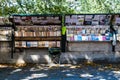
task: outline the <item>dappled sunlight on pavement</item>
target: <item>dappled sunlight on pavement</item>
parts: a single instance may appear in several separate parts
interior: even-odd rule
[[[87,64],[73,65],[66,65],[68,64],[59,65],[49,66],[37,64],[38,65],[33,64],[35,65],[31,65],[22,67],[10,67],[8,66],[4,67],[0,67],[0,80],[120,80],[120,65],[103,64],[101,65],[94,64],[90,65],[92,64],[85,65]]]

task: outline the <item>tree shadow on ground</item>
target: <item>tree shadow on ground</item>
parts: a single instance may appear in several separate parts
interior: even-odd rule
[[[116,80],[120,79],[120,65],[84,65],[86,64],[82,65],[82,64],[78,66],[74,65],[62,65],[50,67],[48,66],[44,66],[37,64],[39,65],[31,65],[23,67],[8,67],[0,68],[0,80]]]

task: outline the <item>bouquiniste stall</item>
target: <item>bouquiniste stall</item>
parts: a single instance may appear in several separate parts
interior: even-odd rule
[[[69,57],[69,52],[70,54],[70,55],[74,55],[75,52],[78,55],[86,53],[87,55],[87,53],[91,55],[94,53],[96,54],[103,53],[111,53],[117,51],[115,50],[119,50],[119,45],[118,47],[119,41],[120,27],[119,29],[120,19],[119,14],[65,14],[64,19],[64,23],[62,23],[63,19],[61,15],[48,15],[44,14],[46,15],[12,15],[13,19],[13,23],[14,23],[16,27],[15,32],[15,38],[14,36],[15,42],[15,50],[20,50],[20,51],[24,50],[28,50],[28,49],[32,50],[37,49],[41,50],[46,49],[48,50],[49,47],[59,47],[64,52],[66,51],[65,55],[66,55],[68,51],[68,56],[66,57]],[[81,56],[76,56],[79,57]]]
[[[106,43],[111,43],[113,37],[112,34],[110,24],[111,26],[110,22],[111,24],[112,15],[110,14],[69,14],[65,15],[65,25],[67,29],[66,37],[67,36],[68,51],[86,51],[84,50],[89,51],[97,51],[102,50],[99,48],[102,48],[102,47],[100,47],[100,43],[101,45],[103,41],[103,44]],[[92,46],[92,45],[95,45],[93,49]],[[104,47],[103,45],[103,50],[104,49],[105,49]],[[78,46],[78,44],[80,45],[82,46]],[[97,46],[98,48],[96,48]]]
[[[16,26],[15,37],[15,47],[18,48],[46,48],[52,46],[60,47],[61,45],[61,22],[60,18],[61,20],[60,16],[50,15],[51,16],[39,15],[13,15],[14,22]]]
[[[14,44],[13,46],[14,42],[14,36],[13,38],[14,29],[14,25],[7,19],[9,18],[0,17],[0,53],[5,53],[3,54],[7,53],[10,54],[11,52],[11,58],[13,58],[13,54]]]

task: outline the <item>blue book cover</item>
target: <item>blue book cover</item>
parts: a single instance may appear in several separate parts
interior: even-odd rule
[[[95,36],[95,40],[98,41],[99,40],[98,36]]]
[[[78,41],[82,41],[82,36],[80,35],[78,35],[77,38]]]
[[[31,47],[31,42],[27,42],[27,47]]]
[[[91,35],[91,40],[94,40],[92,41],[97,40],[94,38],[97,38],[93,35]]]
[[[110,37],[108,36],[106,36],[106,40],[110,40]]]

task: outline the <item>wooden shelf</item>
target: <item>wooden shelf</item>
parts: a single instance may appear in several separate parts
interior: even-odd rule
[[[63,24],[60,23],[56,24],[58,23],[54,24],[48,24],[50,23],[44,24],[37,23],[29,24],[25,24],[15,23],[15,25],[20,26],[47,26],[54,25],[52,26],[56,25],[61,26]]]
[[[85,24],[82,25],[78,24],[80,25],[74,24],[69,24],[65,23],[67,27],[68,26],[110,26],[108,25],[100,25],[102,24],[96,25],[92,25],[94,24],[89,25],[85,25]]]
[[[48,37],[15,37],[15,41],[60,41],[61,40],[61,36],[56,36],[58,37],[54,36],[50,36]]]
[[[0,40],[0,42],[11,42],[13,40]]]
[[[111,40],[107,40],[109,41],[66,41],[69,42],[75,43],[86,42],[111,42]]]
[[[11,24],[4,24],[0,25],[0,27],[13,27],[13,25]]]
[[[37,49],[48,49],[48,47],[14,47],[17,49],[32,49],[30,48]]]

